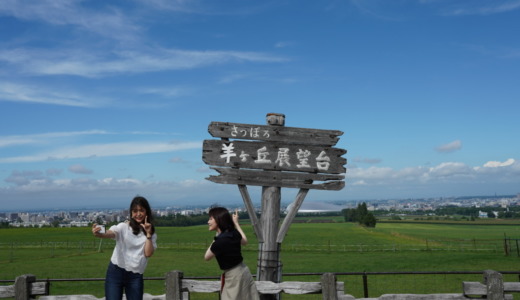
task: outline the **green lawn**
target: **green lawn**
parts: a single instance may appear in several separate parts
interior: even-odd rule
[[[503,249],[503,235],[515,238],[520,237],[519,229],[515,226],[505,225],[456,225],[434,224],[382,223],[375,228],[365,228],[349,223],[294,223],[291,227],[282,246],[281,259],[284,274],[292,273],[355,272],[454,271],[482,271],[486,269],[501,271],[518,271],[520,258],[515,255],[505,256]],[[89,228],[44,228],[40,229],[0,229],[0,280],[12,280],[21,274],[35,274],[37,279],[80,278],[103,278],[114,245],[111,240],[101,240],[93,237]],[[159,248],[149,262],[145,277],[164,277],[167,272],[173,270],[182,270],[186,277],[215,276],[220,274],[216,261],[205,262],[202,255],[214,236],[204,225],[188,227],[157,227]],[[369,288],[371,296],[393,292],[431,293],[436,292],[460,292],[462,280],[481,281],[481,275],[452,276],[412,275],[378,275],[369,277]],[[103,283],[99,282],[52,282],[51,294],[74,294],[85,293],[103,297]],[[256,275],[257,251],[257,242],[250,225],[244,224],[244,229],[251,243],[243,249],[245,262]],[[357,297],[363,296],[361,276],[340,275],[339,279],[345,282],[347,292]],[[164,280],[146,281],[146,292],[153,294],[164,294]],[[286,276],[283,280],[319,281],[319,275],[295,277]],[[283,299],[320,299],[318,295],[296,296],[285,295]],[[191,299],[208,299],[208,295],[195,295]],[[512,276],[512,280],[518,281],[518,276]],[[457,244],[470,245],[457,248]],[[479,249],[486,245],[486,250]]]

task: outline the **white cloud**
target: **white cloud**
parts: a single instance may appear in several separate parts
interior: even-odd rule
[[[503,162],[495,161],[490,161],[484,164],[483,167],[493,168],[510,166],[514,164],[515,162],[515,160],[511,158]]]
[[[56,149],[48,152],[25,156],[6,157],[0,158],[0,163],[25,163],[52,160],[61,160],[77,158],[103,157],[133,155],[137,155],[155,153],[160,153],[180,150],[193,149],[200,149],[202,144],[198,142],[168,143],[160,142],[150,142],[127,142],[100,144],[83,145]]]
[[[395,172],[392,168],[386,167],[370,167],[365,169],[361,168],[352,168],[348,169],[347,177],[361,180],[366,179],[372,179],[370,180],[380,179],[391,178]]]
[[[247,75],[241,74],[231,74],[233,75],[228,75],[221,78],[218,81],[219,84],[227,84],[232,83],[247,77]]]
[[[92,174],[93,172],[92,170],[87,168],[80,164],[77,164],[69,166],[68,170],[73,173],[80,174]]]
[[[447,177],[457,176],[462,175],[471,175],[472,168],[463,163],[457,162],[446,162],[440,164],[437,166],[429,168],[428,175],[434,178]]]
[[[228,201],[239,204],[241,200],[235,186],[230,185],[216,184],[203,179],[187,179],[180,181],[152,181],[129,178],[108,177],[99,179],[89,178],[63,178],[55,179],[41,171],[15,171],[5,180],[10,186],[0,187],[0,196],[4,199],[17,199],[28,202],[32,201],[34,193],[38,193],[38,201],[50,200],[55,205],[66,207],[76,205],[84,207],[87,199],[90,206],[105,205],[127,205],[127,201],[136,194],[142,194],[151,200],[160,201],[161,205],[179,205]],[[365,169],[359,168],[350,169],[346,176],[346,188],[338,193],[329,191],[325,192],[313,191],[313,199],[317,199],[323,194],[324,199],[352,199],[352,197],[369,198],[376,194],[378,198],[436,196],[445,196],[463,192],[467,195],[468,188],[476,194],[487,191],[496,192],[498,187],[505,193],[516,193],[517,184],[520,179],[520,164],[515,161],[509,165],[508,161],[500,163],[503,167],[471,167],[461,162],[445,162],[431,168],[418,166],[400,169],[370,167]],[[203,171],[210,171],[206,165]],[[285,194],[295,192],[289,189]],[[260,191],[258,196],[252,198],[260,199]],[[258,191],[252,187],[250,191]],[[464,189],[458,190],[463,185]]]
[[[46,171],[46,175],[49,176],[56,176],[61,174],[63,170],[59,169],[51,168],[53,169],[47,169]]]
[[[22,84],[9,83],[4,81],[3,83],[0,83],[0,101],[23,102],[28,102],[46,104],[79,107],[93,107],[103,105],[111,102],[106,99],[93,101],[91,97],[85,97],[73,93],[63,92],[59,92],[43,87],[39,87]],[[3,54],[0,51],[0,61]]]
[[[358,157],[351,160],[354,162],[360,163],[373,164],[378,164],[382,162],[382,160],[378,158],[364,158]]]
[[[459,7],[454,9],[450,9],[444,14],[453,16],[474,15],[488,15],[509,12],[515,10],[520,9],[520,1],[516,0],[502,1],[497,1],[481,0],[479,1],[469,1],[471,2],[463,1],[458,4]]]
[[[285,41],[280,41],[275,44],[275,48],[284,48],[292,45],[294,43]]]
[[[58,52],[53,50],[31,49],[20,49],[0,51],[0,60],[16,66],[21,71],[29,74],[42,75],[72,75],[86,77],[95,77],[110,76],[116,74],[127,74],[153,72],[169,70],[185,70],[236,62],[263,62],[274,63],[287,61],[286,58],[258,52],[222,51],[204,51],[154,48],[137,50],[117,51],[107,54],[97,54],[91,50],[62,50]]]
[[[39,134],[27,135],[18,135],[4,136],[0,136],[0,148],[5,147],[21,145],[36,144],[46,144],[50,142],[50,140],[60,138],[75,137],[87,135],[99,135],[110,134],[109,132],[101,130],[89,130],[87,131],[56,132]]]
[[[186,161],[180,157],[173,157],[169,159],[168,162],[173,163],[186,163]]]
[[[150,87],[146,88],[140,88],[137,92],[144,94],[158,95],[164,97],[170,98],[183,96],[187,94],[187,90],[185,88],[177,87]]]
[[[205,167],[199,167],[196,171],[196,172],[201,173],[208,173],[213,172],[213,170],[207,166],[203,166]]]
[[[445,162],[429,168],[420,166],[400,169],[398,170],[386,167],[352,168],[348,169],[346,176],[346,181],[348,185],[350,181],[356,185],[362,183],[367,186],[396,184],[402,185],[425,184],[431,183],[448,182],[456,183],[459,182],[508,182],[520,179],[520,164],[513,159],[509,159],[504,162],[488,162],[482,167],[472,167],[460,162]]]
[[[44,178],[43,172],[37,170],[35,171],[18,171],[16,170],[11,173],[11,175],[4,180],[5,182],[17,185],[17,186],[21,186],[29,184],[34,181],[39,181]]]
[[[121,12],[112,6],[101,10],[91,11],[87,8],[81,5],[83,1],[55,0],[2,0],[2,5],[0,5],[0,14],[9,15],[24,20],[44,22],[50,24],[60,26],[71,25],[94,34],[120,40],[132,40],[140,30],[127,16],[127,14]]]
[[[262,11],[273,5],[277,6],[279,5],[278,1],[260,1],[256,2],[236,0],[230,1],[215,1],[193,0],[188,1],[182,0],[134,0],[137,2],[141,3],[145,8],[154,9],[162,11],[170,11],[188,14],[219,15],[248,15],[262,10]]]
[[[460,140],[456,140],[449,143],[436,147],[436,151],[438,152],[447,153],[456,151],[461,149],[462,147],[462,143]]]
[[[367,183],[363,180],[360,180],[353,182],[352,185],[367,185]]]

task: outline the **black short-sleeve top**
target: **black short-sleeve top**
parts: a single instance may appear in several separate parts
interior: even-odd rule
[[[243,258],[241,254],[241,241],[242,237],[240,233],[235,229],[231,230],[220,233],[219,235],[214,237],[214,241],[210,248],[210,250],[214,253],[218,263],[221,270],[226,270],[234,267],[242,262]]]

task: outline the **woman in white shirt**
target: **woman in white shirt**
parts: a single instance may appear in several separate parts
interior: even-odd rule
[[[119,300],[123,298],[123,290],[128,300],[143,300],[144,286],[143,274],[147,265],[148,258],[152,256],[157,246],[156,242],[157,238],[153,224],[153,216],[149,203],[144,197],[136,196],[132,201],[130,205],[130,220],[111,226],[110,229],[103,233],[101,228],[97,224],[93,224],[92,231],[95,236],[101,238],[110,238],[115,240],[116,244],[107,270],[105,282],[105,294],[106,300]]]

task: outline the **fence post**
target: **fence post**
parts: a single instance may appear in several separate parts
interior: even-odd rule
[[[368,286],[368,280],[366,272],[364,272],[362,276],[363,282],[364,297],[367,298],[369,297]]]
[[[336,278],[336,276],[332,273],[324,273],[321,277],[322,295],[322,299],[325,300],[337,300]]]
[[[504,300],[504,290],[503,277],[501,273],[491,270],[485,270],[483,276],[483,282],[486,286],[487,295],[486,299],[493,300]]]
[[[30,298],[31,294],[32,283],[35,282],[36,278],[35,275],[29,274],[28,274],[16,277],[14,286],[15,290],[15,299],[18,300],[25,300]]]
[[[183,273],[182,271],[174,270],[174,271],[167,272],[165,281],[166,287],[166,292],[165,296],[166,300],[182,300],[182,285]]]

